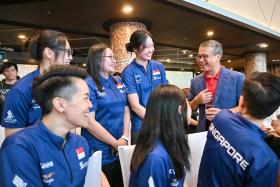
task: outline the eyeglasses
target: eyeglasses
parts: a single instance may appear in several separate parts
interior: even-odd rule
[[[209,56],[213,55],[217,55],[215,54],[198,54],[196,57],[196,59],[197,61],[201,59],[203,59],[204,60],[209,58]]]
[[[107,57],[111,59],[111,60],[115,59],[115,57],[111,55],[112,56],[100,56],[103,57]]]
[[[63,52],[67,53],[68,57],[69,56],[71,55],[72,57],[73,53],[73,49],[69,48],[70,49],[62,48],[58,48],[58,50],[65,51]]]

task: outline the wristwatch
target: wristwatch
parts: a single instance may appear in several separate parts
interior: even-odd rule
[[[121,139],[124,139],[126,142],[128,146],[128,144],[129,138],[127,136],[123,135],[122,134]]]

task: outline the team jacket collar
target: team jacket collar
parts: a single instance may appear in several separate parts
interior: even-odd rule
[[[62,149],[64,142],[64,138],[61,138],[63,137],[57,135],[52,132],[43,124],[41,120],[36,123],[40,126],[39,127],[41,132],[43,136],[48,137],[48,138],[57,148]],[[69,132],[66,136],[66,140],[68,140],[70,136],[70,134]]]

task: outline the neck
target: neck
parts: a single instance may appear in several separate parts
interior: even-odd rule
[[[108,78],[110,74],[107,72],[100,72],[99,74],[103,77],[107,79],[108,79]]]
[[[7,84],[11,85],[15,84],[17,80],[16,79],[14,80],[9,80],[5,79],[5,84]]]
[[[147,67],[148,61],[143,60],[136,57],[136,63],[140,64],[140,65],[144,66],[145,70]]]
[[[263,123],[263,119],[256,119],[251,116],[248,114],[241,114],[243,117],[252,123],[258,126],[259,127],[261,127]]]
[[[42,75],[49,69],[52,64],[50,61],[42,61],[40,64],[39,70],[40,68],[40,74]]]
[[[65,139],[67,134],[71,129],[64,125],[65,123],[65,121],[60,117],[56,115],[57,116],[49,115],[51,114],[44,116],[42,120],[44,124],[50,131],[59,136]],[[60,115],[64,115],[62,114],[57,114]]]
[[[222,66],[219,66],[217,67],[213,70],[212,71],[208,71],[207,74],[208,76],[213,77],[218,73],[221,67]]]

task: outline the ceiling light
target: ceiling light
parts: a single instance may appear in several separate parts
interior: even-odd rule
[[[8,62],[8,59],[4,59],[3,62]]]
[[[200,72],[197,72],[198,75]]]
[[[179,69],[182,71],[184,71],[184,68]]]
[[[276,59],[278,58],[271,60],[274,62],[280,62],[280,59]]]
[[[230,59],[226,61],[229,63],[232,61]]]
[[[170,62],[171,60],[170,59],[166,59],[166,62]]]
[[[268,44],[266,43],[261,43],[257,44],[258,47],[263,48],[267,48],[268,46]]]
[[[133,7],[130,5],[124,5],[123,9],[121,10],[125,13],[128,14],[132,12],[133,11]]]
[[[207,32],[207,36],[213,36],[214,35],[214,31],[210,31],[212,30],[208,31]]]
[[[19,34],[18,37],[20,39],[24,39],[22,40],[26,39],[26,35],[22,34]]]
[[[81,66],[86,67],[86,63],[82,63],[84,64]]]
[[[193,54],[189,54],[189,57],[192,58],[193,56]]]

